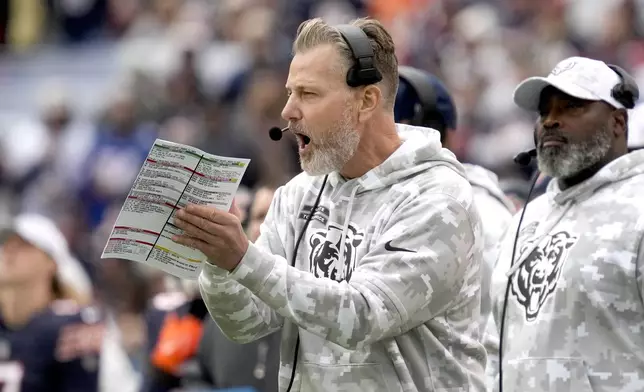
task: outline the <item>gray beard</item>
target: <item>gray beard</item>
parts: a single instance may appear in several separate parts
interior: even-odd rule
[[[340,172],[349,160],[353,157],[357,150],[360,140],[360,136],[355,130],[352,125],[353,116],[351,105],[347,101],[342,117],[333,124],[324,132],[319,132],[314,140],[311,151],[304,157],[300,156],[300,166],[308,175],[315,176],[325,175],[334,172]],[[305,134],[311,135],[310,131],[306,130]],[[299,128],[293,130],[297,132]]]
[[[346,164],[354,155],[360,141],[360,137],[358,133],[345,125],[340,124],[340,127],[333,131],[334,133],[328,136],[324,142],[312,146],[312,150],[306,158],[300,157],[300,163],[303,170],[308,174],[312,176],[316,176],[325,175],[334,172],[340,172]]]
[[[605,125],[587,141],[574,144],[565,144],[561,146],[547,147],[539,147],[537,157],[539,170],[543,173],[549,176],[562,179],[569,178],[594,165],[602,161],[608,154],[611,148],[612,142],[612,134],[607,125]]]

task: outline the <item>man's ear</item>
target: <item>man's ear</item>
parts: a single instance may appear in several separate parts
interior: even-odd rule
[[[626,135],[627,129],[628,119],[628,115],[626,109],[618,109],[613,112],[613,120],[615,125],[613,131],[615,136],[622,136]]]
[[[378,107],[381,105],[382,99],[382,93],[379,87],[375,85],[368,85],[362,89],[360,97],[359,107],[358,114],[358,122],[364,122],[370,118]]]

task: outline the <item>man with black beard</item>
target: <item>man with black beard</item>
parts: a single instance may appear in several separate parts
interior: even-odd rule
[[[627,152],[627,109],[632,109],[640,91],[631,77],[620,69],[592,59],[575,57],[561,61],[547,77],[533,77],[522,82],[515,91],[514,100],[519,107],[538,113],[536,132],[538,170],[552,178],[545,194],[526,205],[524,219],[517,214],[501,245],[498,261],[492,277],[493,321],[488,322],[488,373],[492,390],[521,391],[599,391],[644,390],[644,286],[642,279],[644,268],[644,151]]]

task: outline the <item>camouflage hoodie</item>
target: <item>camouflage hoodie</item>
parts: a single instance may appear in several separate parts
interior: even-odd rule
[[[482,273],[481,288],[481,333],[483,333],[491,311],[490,282],[493,269],[498,257],[499,244],[512,219],[515,209],[514,204],[509,200],[501,189],[496,174],[482,167],[470,164],[464,164],[466,176],[474,191],[474,203],[479,212],[482,222],[484,245],[483,262],[481,268]]]
[[[300,340],[293,391],[482,391],[484,387],[485,350],[479,341],[480,273],[482,238],[479,215],[473,205],[471,187],[465,178],[463,169],[450,151],[441,148],[438,131],[428,132],[410,126],[398,125],[404,144],[384,162],[361,177],[347,181],[337,174],[330,175],[313,218],[301,242],[294,268],[290,266],[296,241],[322,185],[323,177],[312,177],[302,173],[277,191],[256,243],[251,245],[237,269],[230,274],[210,265],[204,268],[199,280],[201,290],[211,314],[223,332],[231,339],[243,344],[282,328],[280,390],[285,391],[289,385],[298,333]]]
[[[528,204],[518,240],[516,262],[509,268],[518,215],[504,238],[498,262],[492,278],[493,320],[488,323],[489,335],[486,340],[489,355],[488,372],[491,390],[498,389],[498,331],[508,276],[512,276],[505,323],[503,355],[503,387],[505,391],[597,392],[602,391],[644,391],[644,311],[642,277],[644,270],[644,151],[637,151],[621,157],[607,165],[591,178],[578,185],[562,191],[556,181],[551,181],[545,194]]]

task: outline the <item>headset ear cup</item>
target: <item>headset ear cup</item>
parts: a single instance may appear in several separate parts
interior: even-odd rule
[[[356,71],[357,71],[355,67],[351,67],[348,71],[347,73],[346,82],[349,87],[356,87],[360,85],[360,81],[359,79]]]
[[[619,77],[622,82],[618,84],[610,91],[613,98],[629,109],[633,109],[639,98],[639,89],[636,80],[623,69],[620,67],[612,64],[608,64],[609,69],[610,67]]]
[[[353,58],[353,65],[347,73],[346,82],[351,87],[356,87],[369,85],[378,83],[382,80],[382,76],[375,65],[375,54],[368,36],[360,27],[344,24],[335,26],[338,30],[341,36],[349,47]]]
[[[632,109],[635,105],[633,94],[629,92],[627,88],[626,88],[622,82],[613,88],[611,93],[613,98],[625,106],[626,109]]]

